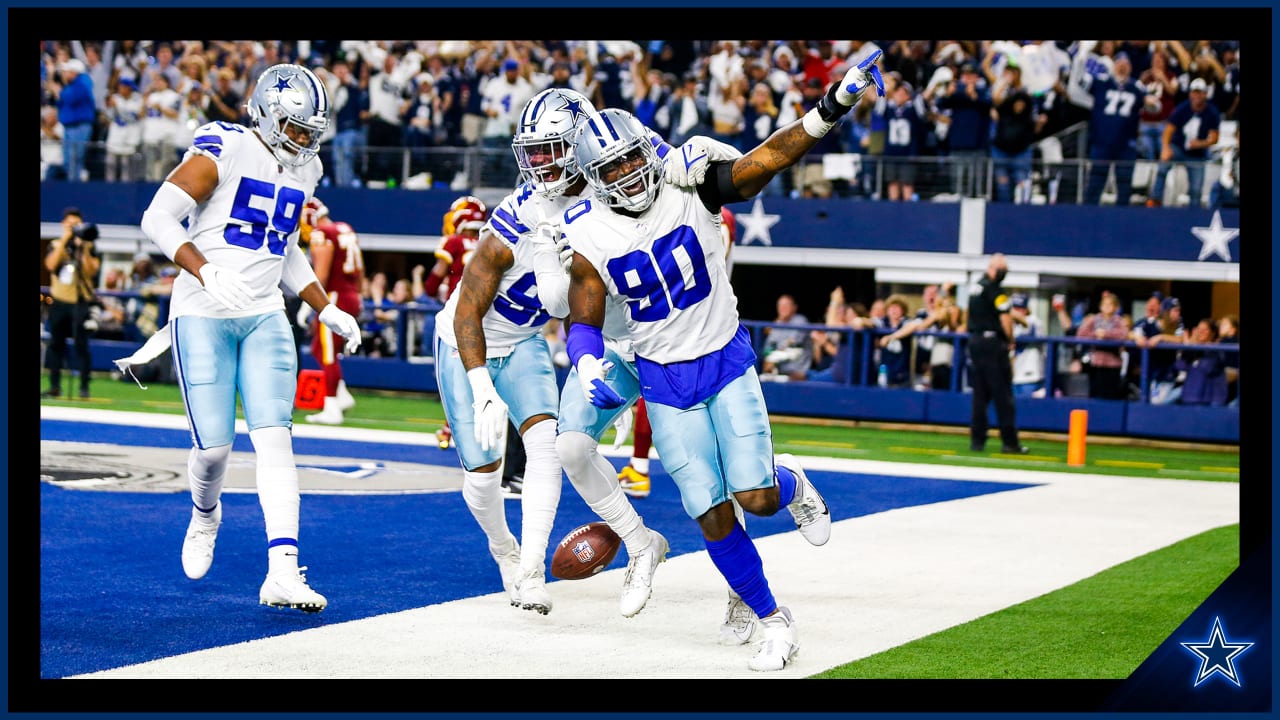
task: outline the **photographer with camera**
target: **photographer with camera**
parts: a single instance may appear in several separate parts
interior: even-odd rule
[[[46,355],[46,365],[50,371],[50,388],[42,394],[42,398],[56,398],[61,396],[61,375],[67,337],[73,338],[75,365],[80,377],[80,398],[88,399],[91,368],[89,341],[91,330],[85,326],[91,317],[91,307],[96,299],[95,281],[101,262],[93,249],[99,231],[94,223],[85,223],[79,209],[72,207],[64,210],[61,237],[53,241],[44,260],[45,266],[50,273],[50,289],[51,303],[48,314],[50,340]]]

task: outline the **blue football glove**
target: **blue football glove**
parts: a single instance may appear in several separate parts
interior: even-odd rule
[[[883,51],[878,49],[862,62],[848,70],[845,76],[840,82],[833,84],[818,102],[816,108],[820,118],[825,122],[835,122],[849,112],[866,90],[874,83],[879,94],[883,95],[885,91],[883,77],[876,63]]]
[[[619,407],[624,403],[623,398],[605,382],[606,372],[613,367],[613,363],[601,360],[590,354],[584,354],[577,363],[578,380],[586,398],[593,405],[602,409],[611,409]]]

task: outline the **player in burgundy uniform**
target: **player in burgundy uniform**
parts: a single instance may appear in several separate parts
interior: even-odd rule
[[[327,289],[329,301],[355,318],[361,313],[361,285],[364,275],[364,264],[356,233],[348,223],[335,221],[330,217],[328,208],[318,199],[313,197],[306,204],[301,218],[302,232],[309,241],[309,252],[312,266],[323,287]],[[325,375],[325,397],[322,412],[306,416],[307,422],[331,425],[342,424],[345,411],[354,407],[355,402],[343,380],[339,357],[345,339],[337,337],[327,326],[313,319],[311,351]]]

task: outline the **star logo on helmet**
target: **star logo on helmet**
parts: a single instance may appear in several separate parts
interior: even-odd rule
[[[562,109],[566,110],[571,113],[574,124],[578,122],[579,118],[586,115],[586,111],[583,109],[580,101],[572,99],[565,99],[565,105]]]
[[[280,76],[274,88],[278,91],[283,91],[292,87],[290,81],[293,78],[280,75]]]

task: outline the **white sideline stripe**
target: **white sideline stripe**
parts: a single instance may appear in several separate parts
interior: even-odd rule
[[[79,676],[106,678],[595,678],[602,668],[644,668],[646,678],[801,678],[912,641],[1067,586],[1114,566],[1212,528],[1239,523],[1239,483],[982,470],[984,475],[1046,483],[1039,486],[895,510],[837,522],[828,545],[812,548],[795,532],[757,539],[774,595],[794,612],[802,648],[796,661],[778,673],[754,673],[746,668],[754,646],[724,647],[716,643],[726,601],[725,587],[703,551],[675,557],[658,568],[649,605],[635,618],[621,618],[617,606],[624,569],[614,569],[588,580],[549,584],[556,605],[548,617],[510,607],[502,592],[216,648]],[[323,567],[310,578],[323,593]],[[357,599],[329,598],[334,606]]]

